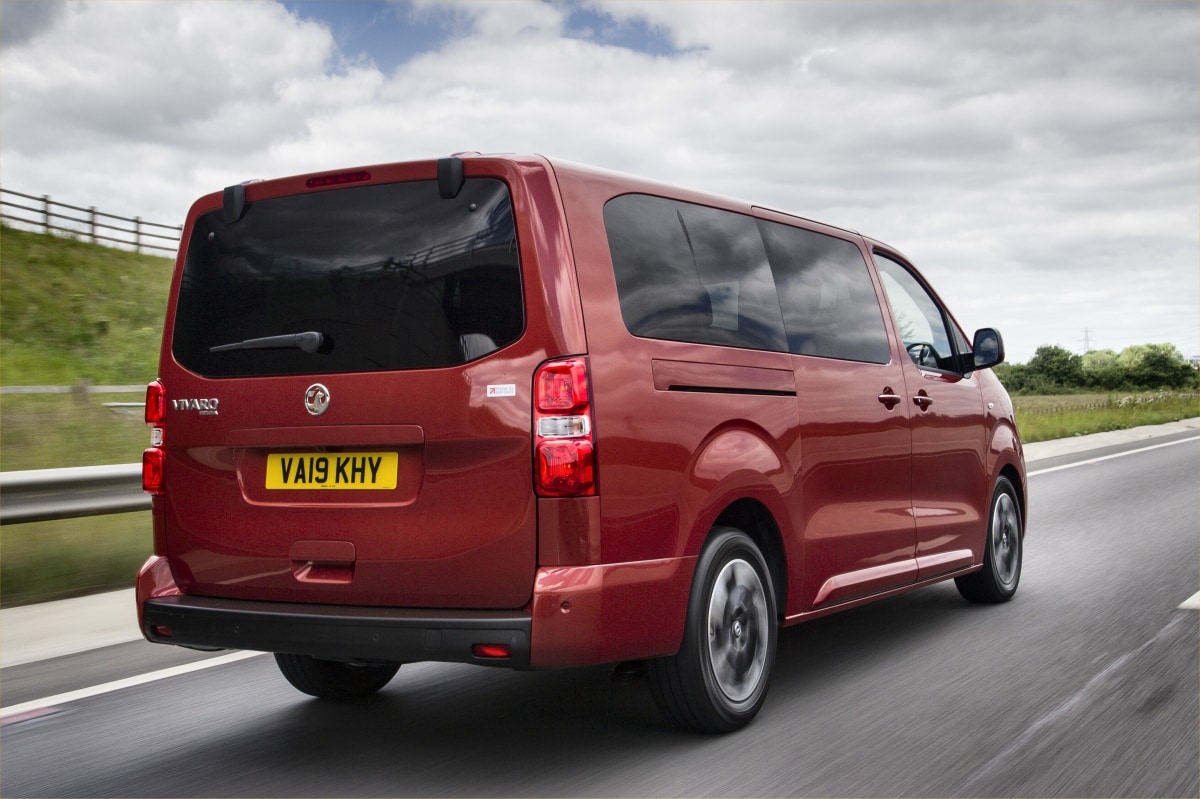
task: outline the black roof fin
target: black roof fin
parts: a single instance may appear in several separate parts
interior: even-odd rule
[[[463,162],[460,158],[454,157],[438,159],[437,166],[437,179],[439,192],[441,199],[454,199],[460,192],[464,182]]]
[[[226,224],[232,224],[240,220],[246,209],[245,186],[241,184],[225,187],[223,194],[223,216]]]

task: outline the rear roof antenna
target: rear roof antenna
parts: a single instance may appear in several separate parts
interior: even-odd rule
[[[450,157],[437,160],[437,180],[440,197],[444,199],[454,199],[459,193],[464,183],[463,161],[457,157]]]

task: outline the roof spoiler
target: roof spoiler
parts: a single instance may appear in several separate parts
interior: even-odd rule
[[[241,184],[236,184],[225,188],[223,192],[223,217],[226,224],[236,223],[243,216],[246,207],[245,186]]]
[[[439,194],[442,199],[454,199],[459,193],[464,183],[463,160],[457,157],[450,157],[437,160],[437,179]]]

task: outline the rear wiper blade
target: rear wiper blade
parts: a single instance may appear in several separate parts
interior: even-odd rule
[[[285,349],[294,348],[299,349],[306,353],[329,352],[332,348],[332,338],[316,331],[310,331],[299,333],[278,335],[259,338],[249,339],[243,341],[211,347],[209,351],[213,353],[242,350],[269,349]]]

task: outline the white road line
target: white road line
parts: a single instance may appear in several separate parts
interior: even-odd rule
[[[1068,464],[1028,472],[1028,477],[1089,465],[1121,457],[1185,443],[1200,441],[1200,436],[1197,436],[1149,446]]]
[[[1189,610],[1200,610],[1200,592],[1197,592],[1178,606],[1178,609]]]
[[[0,721],[15,716],[109,693],[127,688],[237,662],[265,654],[261,652],[251,651],[239,651],[218,657],[156,671],[39,699],[7,707],[0,708]]]

